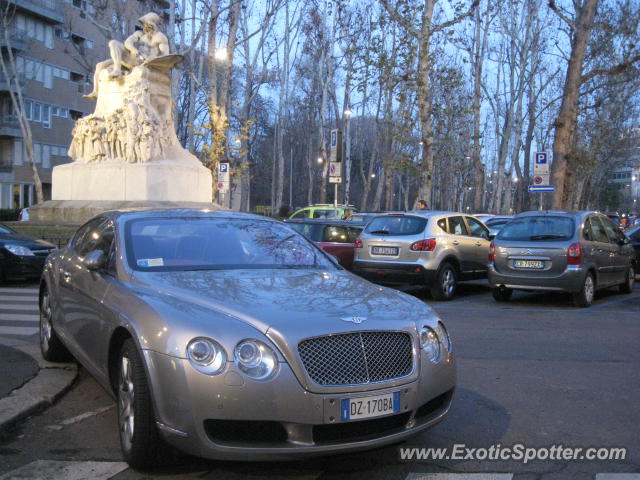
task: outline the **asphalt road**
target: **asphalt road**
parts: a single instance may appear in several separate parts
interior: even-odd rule
[[[116,480],[213,478],[232,479],[333,479],[347,478],[367,480],[397,479],[506,478],[512,477],[427,476],[423,473],[507,473],[519,480],[579,478],[594,479],[596,474],[622,472],[638,474],[633,476],[599,476],[598,480],[640,478],[640,283],[632,295],[620,295],[614,290],[600,293],[591,309],[575,309],[566,295],[516,293],[511,302],[502,305],[493,301],[485,284],[476,282],[462,286],[457,299],[447,303],[434,303],[419,290],[412,293],[433,305],[446,322],[452,337],[458,360],[459,385],[449,417],[438,426],[400,446],[451,447],[456,444],[485,448],[498,443],[504,447],[520,443],[528,447],[550,447],[557,444],[576,447],[627,447],[626,459],[622,461],[536,461],[526,464],[514,461],[447,460],[431,461],[400,461],[398,445],[364,453],[288,463],[269,463],[211,462],[185,457],[177,465],[138,473],[123,466],[118,441],[114,403],[83,370],[75,387],[49,410],[28,420],[0,442],[0,480],[5,480],[21,472],[16,469],[36,466],[50,475],[41,478],[63,478],[51,473],[65,467],[65,478],[112,478]],[[82,468],[93,470],[93,475],[73,477],[71,470]],[[98,475],[96,467],[110,470],[102,476]],[[40,478],[34,473],[24,478]]]

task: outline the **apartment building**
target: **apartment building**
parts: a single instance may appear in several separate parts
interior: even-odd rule
[[[96,63],[109,57],[107,44],[111,37],[122,40],[134,31],[137,18],[150,10],[165,15],[170,2],[156,0],[73,0],[9,0],[7,39],[0,25],[0,54],[7,58],[10,50],[15,60],[15,75],[25,101],[25,113],[31,127],[33,141],[34,161],[43,185],[45,200],[50,199],[51,189],[51,175],[53,167],[71,161],[67,154],[74,120],[93,111],[94,102],[84,99],[83,94],[91,91],[93,70]],[[36,202],[32,169],[27,161],[23,136],[9,94],[9,88],[14,88],[0,70],[0,208],[23,208]]]

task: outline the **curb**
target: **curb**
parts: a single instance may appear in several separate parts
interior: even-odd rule
[[[53,363],[45,361],[40,354],[38,346],[32,345],[14,347],[33,357],[38,364],[39,370],[35,377],[21,387],[11,392],[7,397],[0,399],[0,434],[4,432],[21,420],[35,413],[45,409],[52,404],[71,387],[77,376],[78,372],[77,365],[73,363]]]

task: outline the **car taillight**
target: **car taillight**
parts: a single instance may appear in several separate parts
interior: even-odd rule
[[[362,248],[363,246],[362,240],[358,237],[357,239],[356,237],[354,244],[354,248]]]
[[[495,260],[495,249],[493,241],[490,243],[488,257],[488,262],[494,262]]]
[[[567,265],[580,265],[582,262],[582,247],[580,243],[576,242],[569,247],[567,253]]]
[[[426,239],[415,242],[410,246],[410,250],[415,251],[433,251],[436,246],[436,241],[435,237],[430,239]]]

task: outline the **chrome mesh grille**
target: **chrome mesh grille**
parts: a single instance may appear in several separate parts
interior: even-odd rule
[[[314,338],[302,341],[297,347],[304,366],[311,379],[318,385],[341,385],[362,384],[385,381],[406,376],[411,373],[413,366],[412,342],[409,334],[401,332],[355,332]]]

